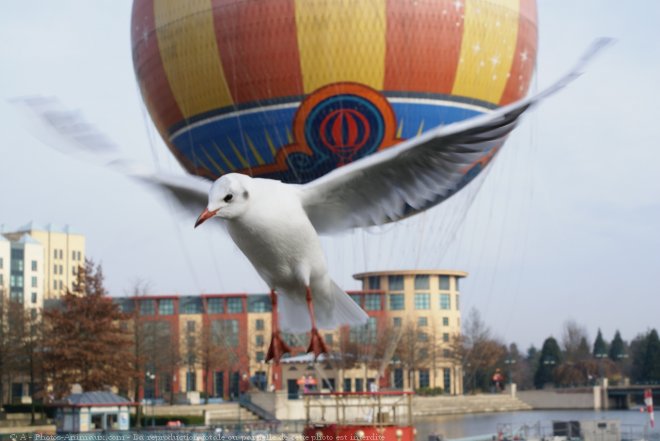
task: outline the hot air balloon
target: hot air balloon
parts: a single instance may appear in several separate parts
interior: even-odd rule
[[[303,184],[343,165],[412,137],[431,127],[463,120],[522,98],[528,90],[535,63],[537,42],[536,5],[532,0],[190,0],[134,0],[132,18],[132,46],[134,66],[144,102],[161,136],[182,166],[192,174],[213,179],[231,171]],[[497,152],[498,145],[467,169],[455,192],[476,176]]]

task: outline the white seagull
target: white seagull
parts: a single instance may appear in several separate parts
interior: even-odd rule
[[[190,175],[170,175],[140,171],[123,161],[109,162],[123,173],[165,191],[186,209],[199,214],[195,227],[214,217],[225,222],[230,236],[270,288],[273,305],[273,330],[267,360],[277,360],[290,350],[280,337],[279,329],[291,332],[312,331],[308,351],[317,355],[328,351],[318,329],[330,329],[342,325],[358,325],[366,323],[367,315],[329,276],[318,235],[354,228],[378,225],[399,220],[416,211],[429,207],[456,191],[467,167],[503,142],[516,125],[524,112],[577,78],[588,61],[612,40],[601,39],[596,41],[572,70],[553,85],[536,95],[468,120],[431,129],[421,135],[341,167],[307,184],[300,185],[230,173],[213,182]],[[45,106],[24,101],[33,111],[72,144],[96,150],[111,144],[75,114],[42,110]]]

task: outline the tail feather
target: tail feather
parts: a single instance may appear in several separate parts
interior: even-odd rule
[[[314,299],[315,318],[319,329],[336,329],[341,326],[361,326],[367,322],[368,316],[364,310],[343,290],[334,282],[330,280],[330,296],[324,297],[318,297]],[[304,297],[287,295],[279,295],[279,323],[282,331],[293,333],[305,333],[311,329],[311,322]]]
[[[336,326],[346,325],[351,326],[358,326],[366,324],[368,316],[364,310],[343,290],[332,281],[333,290],[334,288],[335,305],[333,317],[336,324]]]

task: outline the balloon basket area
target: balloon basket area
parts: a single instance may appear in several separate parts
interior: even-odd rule
[[[306,415],[306,423],[303,433],[303,440],[308,441],[413,441],[415,437],[415,430],[412,423],[412,392],[345,392],[343,393],[307,393],[303,395]]]

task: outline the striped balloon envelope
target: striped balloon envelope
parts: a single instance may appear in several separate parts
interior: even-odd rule
[[[536,60],[537,37],[536,2],[532,0],[134,0],[132,22],[132,46],[135,71],[146,106],[160,134],[183,167],[192,174],[214,179],[230,171],[300,183],[308,182],[344,164],[386,148],[440,124],[448,124],[480,114],[523,97],[528,89]],[[465,170],[464,185],[484,167],[496,151],[497,147]]]

